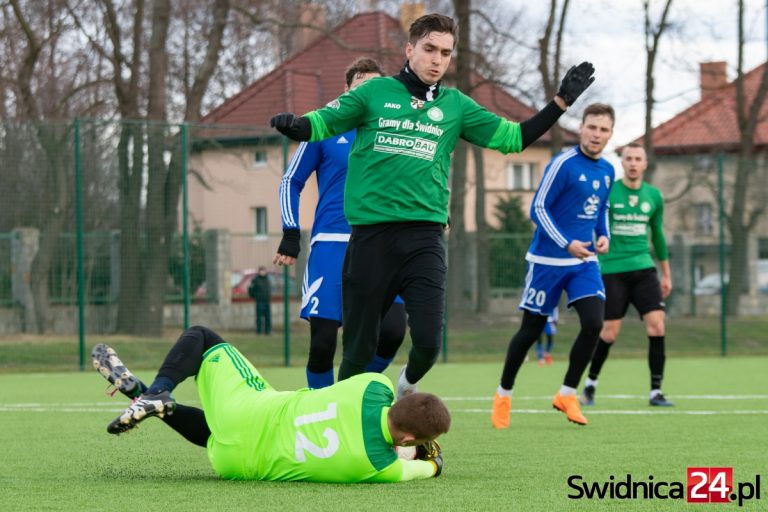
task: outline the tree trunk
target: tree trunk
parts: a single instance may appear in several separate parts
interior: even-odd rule
[[[460,139],[455,147],[451,177],[450,216],[450,230],[448,250],[449,269],[448,274],[448,311],[449,319],[456,312],[463,310],[473,310],[467,303],[465,295],[466,285],[466,229],[465,220],[466,184],[466,168],[468,144]],[[454,0],[454,5],[457,21],[461,29],[458,35],[456,65],[456,87],[465,94],[469,94],[470,88],[471,54],[470,41],[470,19],[471,1]]]
[[[116,328],[118,332],[141,334],[139,315],[142,298],[141,262],[140,214],[141,208],[140,199],[143,186],[144,137],[142,128],[135,124],[122,124],[121,135],[118,147],[120,207],[120,275],[117,324]]]
[[[476,180],[476,201],[475,216],[477,228],[476,238],[477,242],[477,300],[475,309],[476,313],[488,313],[490,300],[490,281],[489,276],[490,256],[489,251],[488,228],[485,211],[486,207],[484,179],[484,168],[483,149],[477,146],[472,146]]]
[[[163,312],[168,277],[169,241],[165,232],[165,205],[168,183],[167,179],[168,171],[163,157],[167,135],[165,125],[151,123],[148,127],[148,173],[146,215],[146,249],[147,261],[146,270],[142,275],[144,279],[143,284],[144,299],[141,304],[144,334],[150,336],[156,336],[162,334]],[[150,121],[164,122],[166,120],[168,59],[166,49],[171,7],[169,0],[159,0],[154,3],[152,17],[152,29],[149,50],[149,88],[148,117]]]
[[[449,268],[448,273],[448,308],[449,318],[454,317],[454,313],[468,309],[465,295],[466,269],[466,244],[465,207],[466,165],[468,144],[460,139],[456,145],[454,153],[451,179],[450,224],[448,251]]]

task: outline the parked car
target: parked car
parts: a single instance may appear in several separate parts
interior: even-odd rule
[[[709,274],[705,276],[697,282],[694,288],[694,295],[698,296],[711,295],[716,295],[720,293],[721,277],[719,273],[712,274]],[[726,286],[730,280],[728,274],[725,274],[724,278]]]
[[[696,283],[694,289],[694,295],[700,296],[707,295],[716,295],[720,293],[720,273],[712,273],[705,276]],[[768,260],[759,260],[757,266],[757,292],[761,294],[768,294]],[[726,273],[724,277],[726,286],[729,281],[729,275]]]
[[[252,280],[256,276],[257,271],[253,269],[237,270],[231,272],[230,280],[231,288],[231,302],[242,302],[253,301],[248,295],[248,289]],[[272,295],[273,300],[277,299],[282,300],[283,297],[284,283],[282,272],[276,271],[268,271],[268,275],[271,283]],[[202,283],[194,293],[194,301],[205,301],[208,297],[206,283]],[[289,276],[289,291],[292,297],[298,297],[298,289],[294,276]]]

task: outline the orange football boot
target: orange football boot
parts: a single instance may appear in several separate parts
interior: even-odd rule
[[[587,425],[587,420],[581,412],[579,402],[576,395],[563,396],[558,392],[555,396],[552,403],[554,408],[566,414],[569,421],[581,425]]]
[[[511,396],[502,396],[496,392],[494,399],[491,417],[492,426],[497,429],[505,429],[509,428],[511,407]]]

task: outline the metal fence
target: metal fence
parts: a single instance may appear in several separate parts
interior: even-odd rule
[[[157,337],[164,326],[183,327],[195,322],[226,330],[253,328],[253,309],[244,289],[258,266],[267,266],[274,284],[274,318],[289,336],[291,322],[297,319],[304,260],[286,271],[270,265],[280,240],[279,227],[248,232],[241,226],[229,226],[220,212],[227,207],[226,199],[216,210],[206,209],[204,194],[230,194],[234,199],[256,193],[273,197],[289,153],[285,141],[266,129],[223,126],[75,120],[64,122],[0,122],[0,197],[4,206],[0,211],[0,333],[53,333],[78,334],[83,345],[86,334],[119,333]],[[673,231],[688,226],[695,236],[668,235],[675,290],[669,301],[672,314],[688,315],[719,314],[719,296],[696,286],[708,275],[727,269],[728,242],[716,243],[718,204],[693,189],[672,205]],[[525,254],[531,235],[491,233],[487,265],[478,265],[477,245],[468,233],[466,266],[468,305],[477,300],[480,279],[487,279],[495,312],[508,316],[514,313],[526,272]],[[768,239],[764,221],[755,230],[747,260],[758,269],[748,275],[758,277],[745,288],[747,314],[765,314],[768,291],[758,280],[768,258]],[[697,159],[673,161],[668,180],[679,180],[679,173],[690,169],[692,183],[703,183]],[[258,190],[241,190],[236,176],[263,172]],[[480,267],[488,267],[488,276],[477,275]]]

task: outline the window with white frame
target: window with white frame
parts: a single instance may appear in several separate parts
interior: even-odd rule
[[[255,228],[253,233],[256,235],[268,235],[267,212],[267,207],[252,207]]]
[[[506,172],[506,188],[509,190],[532,190],[535,185],[535,175],[536,165],[535,163],[515,162],[508,162]]]
[[[694,205],[695,219],[695,232],[699,235],[711,235],[713,232],[713,209],[711,203],[699,203]]]
[[[253,154],[253,160],[252,165],[254,168],[261,167],[265,166],[267,162],[267,151],[264,149],[256,149]]]

